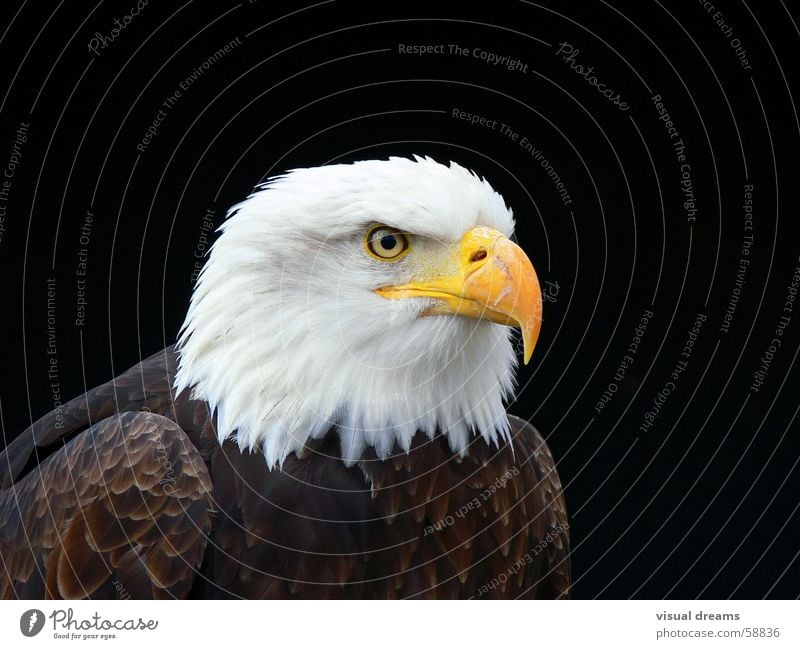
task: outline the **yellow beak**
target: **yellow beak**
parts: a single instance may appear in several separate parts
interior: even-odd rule
[[[542,313],[542,297],[537,275],[529,259],[520,247],[496,230],[484,227],[474,227],[464,235],[458,248],[443,266],[448,270],[435,269],[426,272],[426,276],[402,285],[377,288],[375,292],[386,298],[399,299],[419,297],[432,298],[438,301],[437,305],[426,311],[424,315],[439,315],[452,314],[487,320],[521,328],[524,346],[524,363],[528,363],[540,332]]]

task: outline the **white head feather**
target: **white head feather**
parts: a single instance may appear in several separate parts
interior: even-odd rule
[[[416,246],[453,246],[473,226],[484,225],[511,236],[514,218],[499,194],[485,181],[453,162],[447,167],[427,158],[368,161],[296,170],[267,182],[241,203],[232,208],[197,283],[179,339],[179,364],[175,389],[193,388],[193,397],[206,400],[216,412],[219,438],[235,437],[242,448],[262,448],[270,469],[334,427],[340,436],[343,460],[350,465],[370,446],[381,459],[389,455],[396,441],[406,451],[416,431],[445,434],[453,451],[465,455],[474,433],[494,444],[509,435],[504,402],[513,389],[516,358],[507,326],[456,316],[418,317],[431,303],[424,299],[388,300],[372,292],[378,287],[410,280],[413,264],[380,262],[368,256],[362,241],[370,224],[381,223],[413,234]]]

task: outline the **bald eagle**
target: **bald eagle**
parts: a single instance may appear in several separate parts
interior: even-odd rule
[[[564,598],[570,589],[569,531],[562,489],[550,450],[533,426],[506,413],[505,404],[513,394],[517,361],[510,327],[521,328],[526,363],[540,333],[542,300],[536,272],[521,248],[512,242],[513,214],[487,181],[458,165],[415,156],[297,169],[267,182],[230,211],[195,286],[177,342],[122,374],[39,419],[8,446],[0,459],[0,598]]]

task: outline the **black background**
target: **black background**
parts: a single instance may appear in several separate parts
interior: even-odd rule
[[[715,9],[696,1],[576,2],[394,3],[355,4],[341,0],[302,5],[267,3],[149,3],[97,55],[87,48],[96,31],[107,37],[135,3],[4,3],[0,49],[0,174],[7,168],[20,124],[30,124],[10,183],[0,241],[3,298],[2,425],[7,440],[53,407],[53,381],[66,401],[173,342],[185,312],[206,210],[213,209],[215,223],[260,180],[294,167],[416,153],[461,163],[487,177],[515,211],[519,238],[554,300],[545,303],[545,324],[532,364],[520,372],[520,394],[511,411],[533,419],[556,455],[570,510],[575,598],[797,597],[800,593],[798,514],[798,305],[758,392],[750,388],[776,330],[800,255],[798,235],[798,58],[800,10],[797,3],[718,0]],[[651,99],[660,94],[685,146],[697,212],[689,223],[673,142]],[[706,316],[687,365],[649,430],[639,428],[677,362],[698,314]],[[206,69],[170,109],[144,153],[136,149],[167,98],[220,47],[238,38],[240,43]],[[564,41],[580,50],[573,63],[589,67],[630,106],[625,112],[605,98],[556,53]],[[755,237],[729,331],[720,330],[737,280],[744,234]],[[624,380],[613,379],[646,309],[654,313]],[[573,200],[566,206],[541,164],[520,143],[524,137],[543,153]],[[76,327],[79,249],[87,248],[85,321]],[[55,278],[55,355],[48,354],[48,281]],[[481,61],[480,51],[519,59],[527,69],[513,71]],[[745,184],[753,184],[753,231],[746,233],[742,205]],[[494,130],[453,117],[453,108],[499,121]],[[402,55],[399,45],[444,45],[444,54]],[[611,382],[619,389],[601,411],[594,408]],[[87,211],[94,216],[89,242],[79,241]],[[737,38],[752,69],[744,69],[731,43]],[[500,121],[519,134],[516,142],[498,130]],[[450,54],[450,43],[471,49],[467,56]],[[57,378],[47,375],[52,356],[57,359]]]

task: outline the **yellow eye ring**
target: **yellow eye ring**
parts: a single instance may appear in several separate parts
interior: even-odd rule
[[[366,234],[364,241],[367,252],[374,258],[380,261],[397,261],[408,253],[411,247],[409,236],[402,232],[393,228],[383,225],[376,225],[369,229]]]

